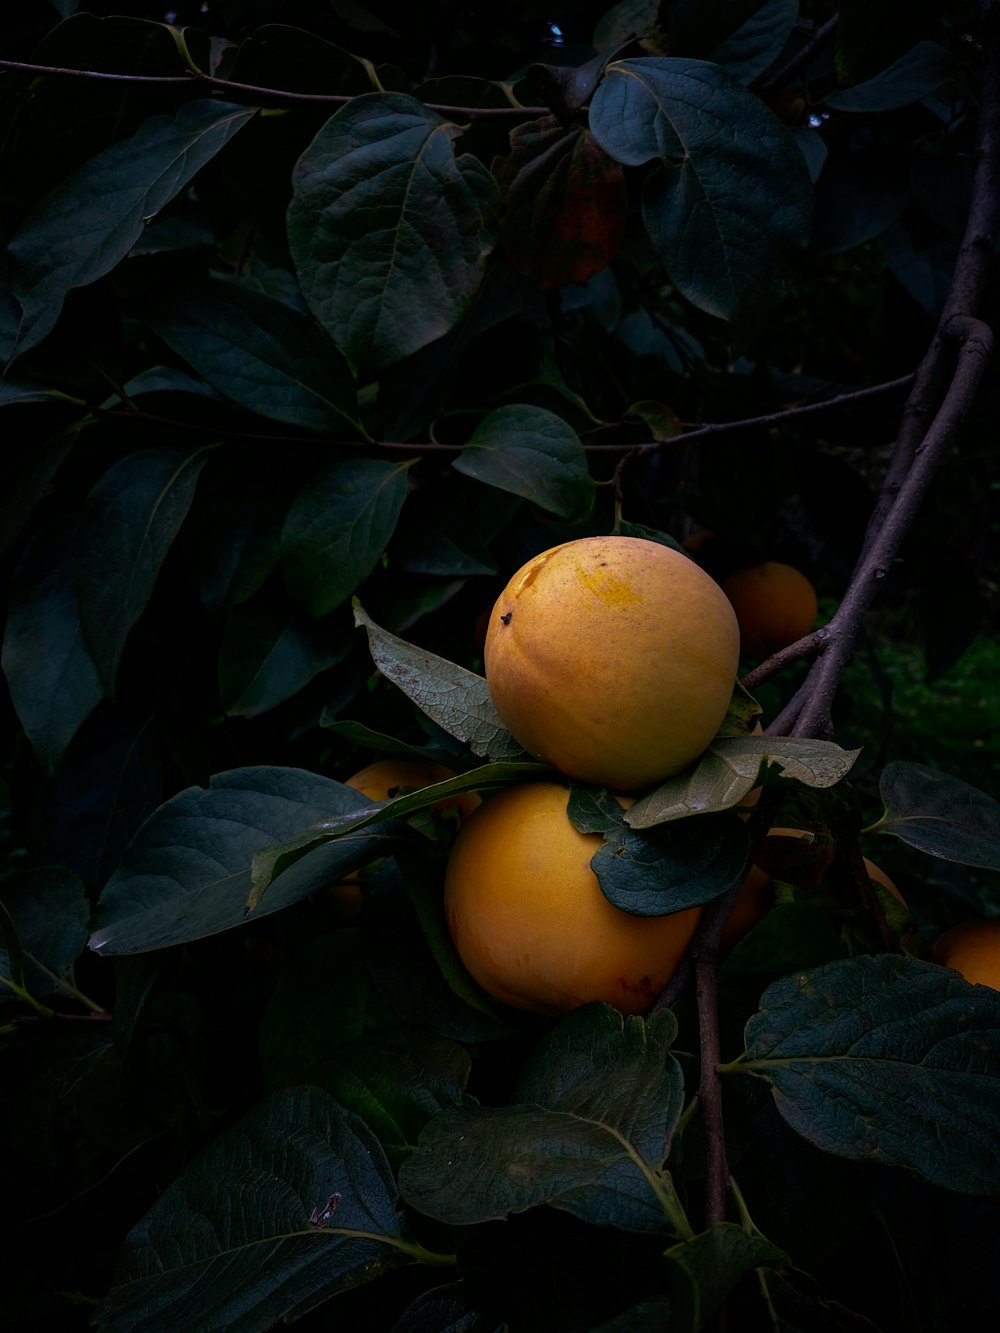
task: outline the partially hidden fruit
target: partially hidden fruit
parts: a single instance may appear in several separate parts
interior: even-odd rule
[[[754,864],[747,873],[726,922],[720,942],[720,954],[726,954],[765,916],[771,905],[773,877],[761,866]],[[865,857],[864,862],[869,878],[880,884],[905,907],[905,901],[896,886],[880,867]],[[772,827],[767,834],[767,839],[794,838],[812,839],[812,834],[806,829],[787,827]]]
[[[590,1001],[604,1001],[628,1015],[648,1010],[682,961],[703,911],[699,907],[660,917],[637,917],[614,907],[604,896],[589,862],[601,845],[601,835],[578,833],[567,816],[569,789],[557,783],[529,783],[510,786],[486,801],[465,823],[453,846],[446,873],[444,903],[450,934],[466,968],[485,991],[515,1008],[550,1013],[568,1011]],[[633,802],[622,796],[624,809]]]
[[[680,771],[700,755],[715,735],[730,703],[739,659],[739,632],[733,608],[717,584],[688,557],[659,543],[639,538],[613,536],[578,539],[547,550],[525,564],[512,578],[493,607],[484,650],[485,673],[491,698],[504,725],[527,751],[572,778],[621,791],[636,791]]]
[[[935,943],[932,955],[934,960],[956,970],[970,982],[983,984],[1000,990],[1000,918],[975,918],[960,923],[945,931]]]
[[[722,588],[733,607],[739,627],[742,658],[755,660],[765,658],[803,637],[813,629],[818,609],[815,589],[810,581],[800,570],[782,562],[768,561],[737,570],[722,581]]]
[[[374,762],[344,780],[344,785],[353,788],[375,803],[397,797],[456,776],[455,771],[435,761],[413,758],[387,758]],[[360,916],[362,897],[359,871],[345,875],[343,880],[328,887],[326,896],[343,922],[353,922]],[[480,803],[480,797],[472,791],[445,798],[435,804],[435,810],[454,810],[459,821],[464,820]]]

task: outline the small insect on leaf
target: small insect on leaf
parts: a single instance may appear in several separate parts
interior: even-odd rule
[[[329,1197],[324,1205],[317,1206],[311,1213],[309,1220],[311,1226],[321,1228],[330,1225],[337,1204],[343,1196],[336,1192]]]

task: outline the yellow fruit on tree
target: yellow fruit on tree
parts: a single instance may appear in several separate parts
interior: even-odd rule
[[[541,1012],[568,1011],[590,1001],[602,1000],[628,1015],[647,1010],[681,963],[703,911],[697,907],[661,917],[639,917],[622,911],[606,900],[589,862],[601,845],[601,835],[578,833],[566,815],[570,791],[559,783],[514,784],[486,801],[464,824],[453,846],[446,873],[444,902],[450,933],[465,967],[486,992],[514,1007]],[[632,801],[619,798],[626,809]]]
[[[391,799],[456,776],[455,771],[435,761],[419,758],[392,757],[376,761],[346,779],[344,785],[351,787],[375,802]],[[339,883],[329,886],[326,895],[340,920],[348,922],[356,920],[361,912],[361,891],[358,871],[346,875]],[[480,803],[480,797],[472,791],[445,798],[435,804],[437,810],[454,810],[459,820],[464,820]]]
[[[1000,917],[988,918],[975,918],[960,923],[945,931],[935,943],[932,956],[934,960],[956,970],[970,982],[983,984],[1000,990]]]
[[[623,791],[638,790],[678,772],[700,755],[715,735],[729,705],[738,666],[739,632],[733,608],[717,584],[686,555],[658,543],[638,538],[613,536],[584,538],[549,549],[528,562],[513,576],[493,607],[484,650],[485,672],[491,698],[506,727],[527,751],[575,779]]]
[[[768,561],[737,570],[722,581],[722,589],[732,604],[739,626],[742,657],[749,659],[762,659],[800,639],[813,629],[818,609],[815,589],[810,581],[800,570],[782,562]]]

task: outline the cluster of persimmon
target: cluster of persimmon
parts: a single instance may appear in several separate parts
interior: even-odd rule
[[[739,615],[739,588],[723,588],[692,559],[665,544],[640,538],[611,536],[577,539],[544,551],[518,570],[495,602],[485,631],[484,662],[488,689],[500,720],[527,753],[555,770],[551,779],[512,784],[482,800],[473,792],[447,797],[437,804],[459,823],[445,871],[444,907],[451,938],[466,969],[487,993],[513,1007],[554,1014],[600,999],[629,1014],[646,1012],[668,983],[690,948],[704,910],[701,906],[657,916],[637,916],[617,908],[604,894],[590,863],[603,842],[600,834],[579,832],[568,815],[571,786],[578,783],[611,791],[625,811],[641,794],[693,764],[716,736],[730,704],[741,655],[747,653],[750,604]],[[454,777],[453,770],[425,759],[383,759],[347,779],[347,784],[377,802]],[[750,866],[728,919],[720,946],[723,955],[767,912],[772,879],[766,868]],[[336,889],[341,916],[352,920],[360,908],[361,889],[351,877]],[[868,875],[902,902],[898,889],[867,859]],[[773,629],[762,652],[803,625],[802,615],[795,626]],[[773,828],[767,838],[810,837],[803,829]],[[960,938],[946,961],[955,968],[966,944]]]

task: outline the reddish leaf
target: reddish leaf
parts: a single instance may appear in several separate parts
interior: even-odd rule
[[[515,268],[533,278],[544,289],[586,281],[609,263],[623,239],[627,210],[627,192],[622,168],[598,146],[588,129],[564,126],[553,117],[546,117],[515,129],[511,135],[512,152],[497,172],[507,207],[500,234],[507,257]]]

